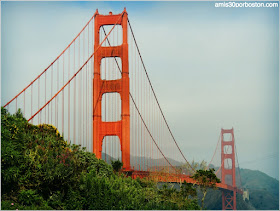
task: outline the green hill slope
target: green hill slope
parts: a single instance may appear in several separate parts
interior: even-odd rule
[[[270,192],[271,194],[276,196],[279,197],[279,181],[273,178],[262,172],[257,170],[241,169],[240,172],[242,180],[242,186],[245,188],[256,190],[266,190]]]
[[[240,175],[241,173],[242,182],[242,186],[247,189],[248,189],[249,193],[249,201],[256,209],[267,210],[271,209],[278,210],[279,208],[279,181],[273,178],[262,172],[256,170],[242,169],[241,168]]]
[[[254,170],[245,169],[241,169],[240,172],[242,180],[242,187],[249,191],[249,200],[244,201],[241,195],[237,194],[237,209],[242,210],[250,209],[265,210],[279,210],[279,181],[269,176],[262,172]],[[207,209],[214,210],[218,210],[222,209],[221,201],[222,201],[221,191],[215,190],[210,190],[206,197],[205,202]]]

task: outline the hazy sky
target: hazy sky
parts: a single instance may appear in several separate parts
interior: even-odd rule
[[[90,18],[98,7],[100,14],[108,14],[108,12],[121,13],[125,6],[151,80],[165,115],[181,149],[189,160],[210,160],[215,148],[221,128],[229,128],[234,127],[238,157],[241,168],[259,169],[274,177],[279,178],[279,8],[215,8],[213,2],[35,2],[1,2],[1,106],[5,103],[39,74],[64,49]]]

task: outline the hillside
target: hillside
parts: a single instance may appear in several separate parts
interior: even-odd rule
[[[255,209],[260,210],[279,210],[279,181],[269,176],[262,172],[254,170],[245,169],[241,169],[240,172],[242,180],[242,187],[249,191],[249,200],[244,201],[241,195],[237,194],[237,209],[241,210],[251,209],[251,210]],[[222,208],[221,205],[222,196],[220,191],[216,190],[210,190],[206,197],[205,202],[207,209],[214,210],[219,210]]]
[[[166,161],[164,158],[156,159],[152,159],[144,157],[138,157],[131,155],[130,162],[132,168],[137,166],[139,169],[139,165],[142,170],[147,170],[147,165],[144,164],[148,164],[155,167],[156,166],[166,166]],[[106,154],[102,152],[102,158],[104,161],[106,156],[106,161],[109,164],[111,164],[111,160],[113,161],[117,160],[116,159],[107,154],[107,156]],[[182,166],[184,163],[174,160],[170,158],[167,158],[169,162],[170,162],[172,166]],[[142,166],[141,167],[140,161],[142,162]]]
[[[246,188],[254,190],[262,190],[269,191],[271,194],[276,196],[279,197],[279,181],[274,178],[273,178],[262,172],[257,170],[241,169],[240,172],[242,180],[242,185],[245,189]]]
[[[248,189],[249,193],[249,202],[256,208],[254,209],[267,210],[271,209],[278,210],[279,208],[279,181],[273,178],[262,172],[256,170],[242,169],[241,168],[240,175],[241,173],[242,182],[242,186],[247,189]]]

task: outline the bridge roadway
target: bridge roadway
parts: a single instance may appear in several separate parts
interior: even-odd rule
[[[172,173],[158,172],[141,171],[135,170],[131,170],[133,171],[126,171],[127,175],[128,176],[132,177],[134,179],[138,178],[136,177],[143,178],[150,178],[156,181],[163,182],[181,183],[185,181],[188,183],[197,184],[198,184],[195,180],[190,177],[189,175]],[[220,189],[235,191],[240,194],[243,194],[243,190],[236,187],[231,186],[223,183],[216,183],[216,186]]]

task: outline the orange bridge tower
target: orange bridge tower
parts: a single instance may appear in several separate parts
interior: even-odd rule
[[[222,209],[225,210],[236,210],[236,190],[237,192],[236,183],[235,162],[235,148],[234,133],[233,128],[231,129],[221,129],[221,166],[221,181],[223,184],[230,183],[229,185],[233,186],[233,191],[227,190],[223,190],[222,193]],[[232,135],[230,140],[225,140],[224,134],[228,134]],[[227,164],[229,165],[225,167],[226,163]]]
[[[123,166],[123,170],[130,170],[130,117],[129,94],[129,71],[128,54],[127,31],[127,27],[128,21],[126,9],[120,14],[112,14],[110,11],[109,15],[100,15],[97,10],[95,17],[95,25],[94,32],[95,36],[94,47],[95,52],[94,59],[94,67],[93,90],[93,153],[100,159],[102,155],[102,144],[105,136],[118,136],[120,141],[121,150]],[[113,122],[103,122],[101,115],[102,115],[101,106],[102,96],[106,93],[119,93],[121,98],[121,120]],[[114,24],[122,26],[123,34],[123,42],[120,46],[101,47],[97,48],[100,44],[100,27],[106,25],[114,25]],[[122,78],[115,80],[101,80],[101,60],[108,57],[119,57],[122,62]]]

